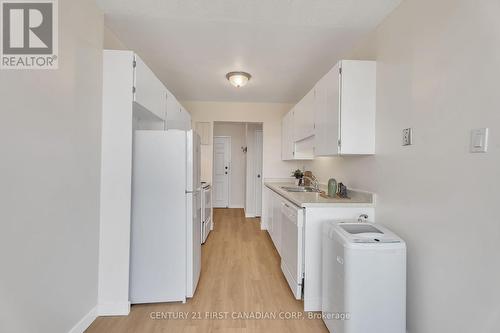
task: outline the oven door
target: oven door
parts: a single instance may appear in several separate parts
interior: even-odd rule
[[[205,192],[204,199],[204,220],[206,223],[208,231],[207,234],[213,229],[212,226],[212,208],[211,191],[211,187],[208,187]]]

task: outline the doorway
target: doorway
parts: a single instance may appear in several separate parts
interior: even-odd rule
[[[244,208],[246,217],[260,217],[262,208],[263,159],[263,123],[233,122],[214,122],[213,139],[212,179],[214,195],[213,202],[214,207],[221,208]]]
[[[227,208],[229,207],[231,171],[231,136],[215,136],[213,143],[214,156],[213,163],[213,208]]]

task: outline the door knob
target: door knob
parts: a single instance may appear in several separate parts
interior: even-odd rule
[[[260,178],[262,176],[259,174],[258,173],[257,178]]]
[[[225,172],[226,176],[228,173],[229,172]]]
[[[227,170],[228,168],[226,165],[225,169]]]

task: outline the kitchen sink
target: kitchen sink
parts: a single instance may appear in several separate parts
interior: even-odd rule
[[[315,192],[317,193],[321,191],[311,187],[305,187],[293,186],[295,187],[289,186],[281,186],[282,189],[289,192]]]

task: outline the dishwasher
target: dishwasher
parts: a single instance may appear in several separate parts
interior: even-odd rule
[[[298,207],[286,201],[282,201],[281,204],[281,253],[281,269],[296,299],[300,300],[302,296],[303,270],[303,228],[304,212],[303,208]]]

